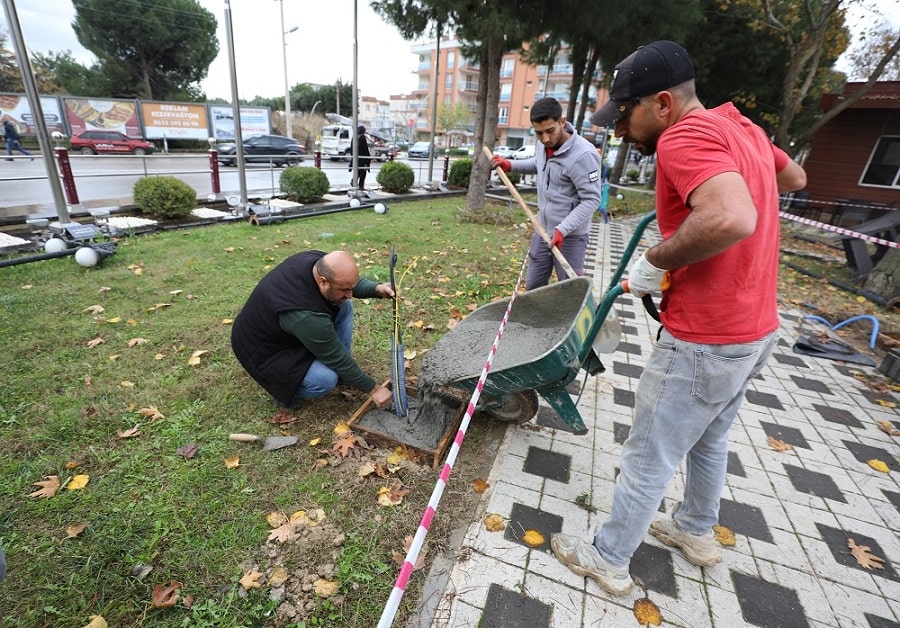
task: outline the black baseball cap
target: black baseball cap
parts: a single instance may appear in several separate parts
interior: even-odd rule
[[[590,120],[593,125],[603,127],[612,125],[621,118],[630,105],[634,103],[641,97],[657,93],[695,78],[695,70],[686,50],[679,44],[666,40],[660,40],[639,48],[615,66],[609,100],[591,116]]]

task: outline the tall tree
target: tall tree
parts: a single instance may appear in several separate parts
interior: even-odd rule
[[[192,0],[72,0],[77,14],[72,25],[80,43],[98,57],[99,70],[107,80],[108,86],[116,92],[103,95],[157,99],[193,99],[199,96],[198,84],[207,74],[209,66],[218,54],[219,48],[216,33],[217,22],[214,15]]]
[[[17,56],[13,50],[8,46],[6,33],[0,33],[0,92],[15,92],[20,93],[24,91],[24,86]],[[54,78],[54,73],[49,69],[40,63],[41,55],[36,55],[32,62],[34,77],[39,91],[44,94],[54,94],[64,92]]]

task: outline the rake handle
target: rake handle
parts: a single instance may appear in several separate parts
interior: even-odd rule
[[[529,218],[536,231],[550,248],[551,252],[562,267],[569,277],[575,277],[577,274],[557,247],[552,245],[552,239],[521,196],[504,171],[498,165],[495,169],[498,175],[512,195]],[[482,150],[489,160],[493,159],[493,154],[485,145]]]

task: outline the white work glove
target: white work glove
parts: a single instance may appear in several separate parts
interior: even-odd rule
[[[640,297],[651,292],[660,290],[667,271],[663,269],[659,269],[647,260],[646,253],[643,253],[635,263],[631,267],[628,277],[628,290],[632,295]]]

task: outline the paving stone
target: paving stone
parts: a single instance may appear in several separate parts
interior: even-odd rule
[[[848,377],[855,378],[855,373],[866,372],[868,370],[860,366],[850,366],[842,364],[832,363],[833,368],[843,375]]]
[[[549,542],[551,534],[562,531],[563,517],[539,510],[516,502],[512,508],[509,521],[504,531],[504,538],[536,550],[550,550]],[[521,539],[528,530],[537,530],[544,538],[544,543],[537,546],[528,545]]]
[[[897,405],[897,399],[892,395],[885,393],[872,390],[868,388],[860,388],[860,394],[872,403],[880,406],[882,402]]]
[[[620,445],[624,443],[627,439],[630,432],[630,425],[614,422],[613,427],[614,442]]]
[[[496,584],[491,584],[488,593],[484,611],[480,625],[501,628],[538,628],[549,627],[552,607],[531,597],[527,597],[517,592],[506,589]]]
[[[641,345],[627,342],[620,342],[616,350],[620,352],[638,356],[642,355],[642,350]]]
[[[898,576],[883,550],[876,540],[868,536],[852,531],[837,529],[821,524],[816,524],[821,536],[837,563],[844,566],[860,570],[873,576],[878,576],[900,582]],[[857,560],[850,552],[847,541],[852,538],[857,546],[868,546],[870,553],[884,560],[883,569],[867,569],[859,564]]]
[[[828,475],[805,469],[801,467],[785,464],[784,468],[794,488],[802,492],[827,499],[831,499],[845,503],[848,501],[832,478]]]
[[[772,357],[779,363],[784,365],[795,366],[804,368],[808,368],[805,362],[800,358],[796,356],[777,353],[774,353]]]
[[[621,319],[635,319],[636,316],[634,312],[630,310],[616,309],[617,316]]]
[[[638,329],[635,327],[627,325],[621,325],[621,333],[624,335],[629,335],[634,336],[638,335]]]
[[[900,623],[868,613],[863,614],[868,622],[870,628],[900,628]]]
[[[892,472],[900,471],[900,465],[895,456],[884,449],[867,445],[853,441],[841,440],[843,444],[858,461],[867,464],[869,460],[875,459],[883,461]]]
[[[737,533],[771,543],[774,542],[765,517],[761,509],[757,507],[722,498],[720,502],[719,523]]]
[[[752,390],[748,390],[746,393],[746,401],[752,404],[758,405],[769,408],[783,411],[784,409],[778,397],[772,394],[759,392]]]
[[[798,596],[794,590],[744,574],[732,571],[732,576],[743,618],[752,625],[767,628],[808,628],[809,624],[806,618]]]
[[[864,425],[849,411],[845,409],[826,406],[817,404],[813,404],[813,408],[828,422],[844,425],[856,428],[864,428]]]
[[[825,394],[832,394],[831,390],[825,383],[820,380],[816,380],[803,377],[796,375],[791,375],[791,378],[798,387],[803,390]]]
[[[618,388],[613,388],[613,403],[630,408],[634,408],[635,402],[635,393],[631,391]]]
[[[746,473],[740,460],[738,453],[734,451],[728,451],[727,473],[740,477],[746,477]]]
[[[545,406],[540,406],[537,414],[534,420],[535,424],[545,427],[570,433],[574,433],[572,426],[568,425],[553,409]]]
[[[670,550],[645,543],[642,543],[635,552],[631,559],[630,570],[633,579],[641,582],[642,586],[676,599],[678,593],[676,583],[672,554]]]
[[[622,363],[623,362],[613,361],[613,372],[618,375],[623,375],[630,378],[637,379],[642,375],[643,367],[639,365]]]
[[[780,440],[795,447],[801,447],[807,449],[811,449],[809,444],[799,429],[769,422],[760,421],[761,426],[767,436]]]
[[[889,491],[882,488],[882,492],[890,502],[897,510],[900,514],[900,493]]]
[[[529,473],[551,479],[561,482],[568,483],[569,479],[571,462],[571,456],[547,450],[532,446],[528,449],[523,468],[524,472]]]

